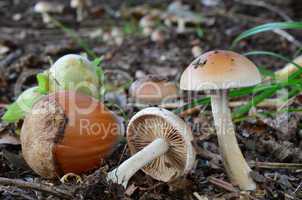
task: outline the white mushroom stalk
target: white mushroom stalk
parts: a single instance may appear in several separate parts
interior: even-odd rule
[[[150,176],[157,180],[167,182],[185,174],[190,171],[195,160],[195,152],[191,143],[193,139],[192,133],[183,120],[171,112],[161,108],[150,107],[142,110],[135,115],[130,121],[127,130],[127,138],[130,151],[133,156],[127,160],[114,170],[108,173],[107,180],[123,185],[126,188],[129,181],[134,174],[140,169]]]
[[[132,176],[138,171],[155,159],[159,157],[168,151],[169,147],[168,143],[163,139],[159,138],[148,145],[143,149],[123,163],[117,168],[112,171],[108,174],[107,179],[113,181],[111,182],[117,183],[122,185],[126,188],[129,181]]]
[[[256,190],[256,185],[252,179],[249,175],[251,170],[244,158],[238,145],[233,124],[232,122],[231,113],[229,107],[228,108],[227,90],[218,90],[215,95],[211,95],[211,103],[215,126],[216,127],[218,140],[220,151],[223,157],[223,160],[226,171],[231,179],[233,179],[232,182],[237,183],[240,187],[245,190]]]

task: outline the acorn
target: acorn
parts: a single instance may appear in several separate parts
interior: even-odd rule
[[[51,94],[42,98],[35,104],[30,112],[26,117],[23,124],[21,132],[21,141],[23,157],[28,164],[36,173],[45,178],[51,178],[60,177],[68,173],[80,174],[99,167],[102,160],[108,156],[113,150],[114,145],[117,143],[119,132],[119,124],[113,113],[97,100],[89,96],[84,95],[80,93],[69,91],[63,91]]]

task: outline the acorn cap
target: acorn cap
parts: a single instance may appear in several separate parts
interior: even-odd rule
[[[40,99],[33,107],[31,111],[25,118],[21,131],[21,143],[23,156],[30,167],[38,174],[46,178],[54,178],[69,173],[82,173],[100,166],[101,160],[105,158],[112,150],[117,141],[118,135],[118,123],[115,117],[105,106],[94,99],[88,96],[73,92],[64,92],[66,91],[51,94]],[[90,108],[88,113],[84,113],[89,110],[86,108]]]
[[[70,90],[80,92],[84,94],[98,98],[99,96],[99,78],[96,73],[96,70],[92,63],[85,57],[80,55],[72,54],[67,54],[58,59],[49,69],[49,88],[50,92],[55,92],[63,90]]]
[[[231,51],[219,50],[211,51],[204,54],[195,59],[186,69],[183,73],[181,77],[180,84],[181,89],[186,90],[192,90],[196,91],[205,90],[212,90],[234,88],[246,87],[250,86],[255,85],[261,82],[261,76],[255,64],[245,57],[237,53]]]
[[[164,138],[169,145],[168,151],[163,155],[157,158],[145,166],[142,170],[155,179],[166,182],[188,173],[192,169],[195,159],[195,152],[192,145],[193,137],[190,128],[177,116],[171,112],[164,109],[154,107],[150,107],[142,110],[135,115],[130,121],[127,130],[127,138],[130,151],[132,155],[139,151],[158,138]]]
[[[165,78],[160,76],[154,75],[149,75],[149,76],[139,79],[132,83],[129,89],[129,94],[132,99],[137,103],[146,105],[149,104],[154,105],[158,105],[162,103],[167,103],[165,102],[170,101],[173,99],[177,98],[178,94],[178,89],[175,83],[171,82],[170,82]]]

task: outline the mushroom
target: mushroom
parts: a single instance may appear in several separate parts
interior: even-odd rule
[[[99,82],[99,78],[97,75],[95,66],[86,58],[82,56],[74,54],[68,54],[58,59],[51,67],[48,72],[49,76],[49,88],[50,92],[56,92],[62,90],[71,90],[80,92],[84,94],[92,96],[99,99],[99,89],[100,87]]]
[[[157,180],[167,182],[187,173],[192,169],[195,159],[195,151],[192,145],[193,136],[191,131],[184,121],[170,111],[161,108],[151,107],[139,111],[130,121],[127,128],[127,139],[130,152],[133,156],[124,162],[118,167],[109,173],[107,177],[107,180],[120,184],[126,187],[130,178],[139,170],[141,169],[148,175]]]
[[[162,44],[164,43],[166,39],[166,35],[165,31],[160,29],[157,29],[153,31],[151,35],[151,41],[152,41],[158,44]]]
[[[141,18],[139,22],[139,26],[142,28],[143,34],[147,36],[151,34],[154,29],[156,25],[158,20],[159,20],[159,16],[150,14],[147,15]]]
[[[192,47],[191,51],[194,58],[195,58],[199,57],[202,53],[202,49],[197,45],[196,45]]]
[[[70,3],[70,7],[75,8],[76,10],[77,21],[79,21],[79,22],[83,20],[86,14],[87,14],[85,9],[91,4],[91,1],[89,0],[71,0]]]
[[[64,8],[64,5],[55,2],[43,1],[39,1],[34,7],[34,11],[38,13],[42,14],[43,23],[48,24],[51,22],[51,17],[50,19],[49,13],[62,13]]]
[[[275,72],[275,75],[276,79],[281,81],[284,80],[288,79],[289,76],[297,71],[298,71],[299,68],[293,64],[292,63],[288,63],[285,67]],[[299,56],[293,60],[293,62],[301,66],[302,66],[302,55]]]
[[[149,75],[140,79],[139,79],[132,83],[129,89],[129,94],[132,99],[136,104],[138,106],[154,105],[158,105],[162,103],[166,103],[172,101],[172,100],[177,98],[178,94],[178,89],[175,83],[169,81],[165,78],[161,76],[157,75]]]
[[[63,91],[64,92],[53,93],[40,99],[33,107],[31,111],[25,118],[21,131],[21,141],[23,157],[30,167],[39,175],[46,178],[53,178],[62,176],[68,173],[83,173],[100,166],[102,160],[113,151],[113,147],[117,142],[120,127],[115,116],[102,104],[97,100],[91,97],[79,93]]]
[[[227,173],[235,185],[237,183],[242,190],[255,190],[256,185],[249,175],[251,170],[244,158],[237,142],[233,125],[227,97],[228,89],[251,86],[257,84],[261,81],[261,77],[255,65],[250,60],[243,56],[234,52],[221,50],[208,52],[195,59],[183,73],[181,77],[180,84],[181,89],[186,90],[200,91],[203,90],[210,90],[215,91],[211,98],[212,111],[217,132],[218,141],[220,150],[224,159],[224,163]]]
[[[191,25],[196,26],[200,25],[203,21],[203,20],[202,16],[190,10],[188,6],[183,4],[179,1],[176,1],[169,5],[169,6],[166,13],[163,16],[164,22],[167,26],[171,26],[175,24],[177,24],[177,31],[178,33],[182,33],[186,32],[186,25]]]

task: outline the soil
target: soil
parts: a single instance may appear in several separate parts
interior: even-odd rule
[[[107,86],[111,92],[104,101],[108,104],[112,101],[123,108],[123,114],[113,106],[109,107],[125,117],[125,123],[139,109],[124,105],[128,90],[125,86],[128,82],[147,74],[159,74],[178,82],[181,73],[194,58],[191,52],[193,46],[199,46],[203,52],[214,49],[229,49],[232,41],[242,31],[267,22],[285,21],[284,15],[296,22],[301,19],[300,4],[297,0],[287,1],[258,1],[270,6],[259,6],[243,3],[251,1],[226,0],[213,7],[204,6],[201,1],[185,0],[192,10],[203,15],[205,19],[201,26],[203,33],[202,38],[194,31],[183,34],[177,34],[174,28],[165,28],[166,38],[164,42],[156,43],[136,31],[137,27],[128,30],[132,23],[137,23],[137,17],[114,16],[117,11],[128,9],[145,4],[155,8],[165,10],[171,1],[92,1],[87,18],[77,23],[75,10],[69,7],[69,1],[56,1],[65,4],[64,13],[51,15],[57,20],[77,33],[98,56],[103,56],[103,67],[107,73]],[[102,168],[82,176],[83,183],[77,185],[73,180],[64,185],[57,180],[45,180],[31,171],[22,158],[20,145],[0,143],[0,177],[10,178],[51,185],[74,192],[74,199],[172,199],[264,199],[268,200],[295,199],[302,199],[302,169],[280,168],[254,166],[252,175],[258,186],[256,192],[240,192],[237,186],[230,183],[222,164],[209,107],[204,107],[205,111],[185,118],[186,122],[193,128],[197,152],[197,160],[195,168],[186,176],[169,183],[163,183],[154,180],[140,171],[132,178],[126,191],[119,185],[106,183],[104,174],[115,167],[130,156],[125,142],[121,142],[111,156],[102,164]],[[65,54],[83,52],[82,46],[60,28],[46,25],[39,14],[32,12],[36,1],[2,0],[0,4],[0,45],[8,47],[9,51],[0,55],[0,117],[4,114],[6,105],[14,101],[21,91],[36,84],[35,74],[50,67],[50,63]],[[254,161],[280,163],[302,163],[301,113],[294,113],[290,115],[266,118],[249,119],[236,123],[238,141],[247,161]],[[242,53],[253,50],[263,50],[281,53],[292,58],[299,48],[296,43],[289,41],[275,33],[266,32],[241,41],[234,51]],[[0,184],[0,199],[61,199],[47,193]],[[121,45],[101,40],[102,35],[90,36],[100,28],[107,32],[113,27],[119,27],[126,32]],[[285,65],[283,61],[263,56],[249,57],[258,65],[267,69],[275,70]],[[22,123],[16,124],[8,124],[0,120],[0,136],[6,134],[16,136]],[[302,41],[302,32],[288,31],[298,41]],[[301,108],[301,96],[292,105]],[[198,125],[204,128],[202,132],[196,130]],[[284,122],[288,127],[280,126]],[[276,8],[273,12],[271,7]]]

